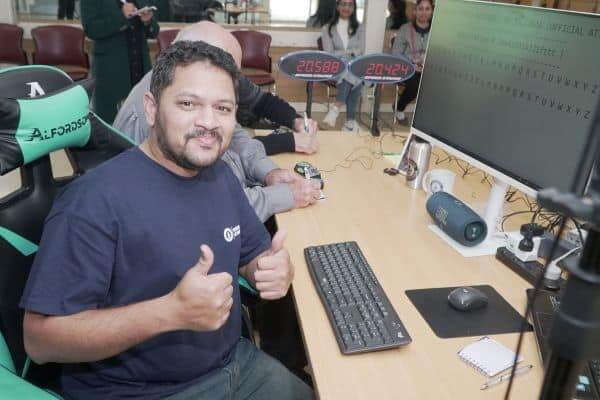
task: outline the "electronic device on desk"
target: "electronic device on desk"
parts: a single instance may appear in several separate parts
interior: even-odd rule
[[[534,197],[540,188],[554,187],[563,192],[571,191],[571,185],[579,171],[579,162],[590,135],[594,111],[600,95],[600,91],[576,89],[574,82],[596,82],[600,59],[597,55],[598,39],[592,35],[566,35],[559,30],[543,30],[544,35],[538,35],[537,27],[565,25],[582,27],[583,31],[598,29],[598,15],[572,13],[545,8],[517,7],[505,4],[458,0],[446,0],[437,4],[428,40],[427,56],[422,73],[411,134],[421,138],[490,175],[494,181],[483,216],[488,228],[486,240],[477,246],[460,250],[463,255],[493,254],[506,243],[497,233],[499,217],[503,215],[504,198],[509,186]],[[555,49],[553,54],[530,51],[512,43],[522,43],[523,34],[521,20],[530,26],[528,48]],[[592,164],[583,163],[581,171],[589,176]],[[575,194],[581,194],[585,188],[578,187]],[[562,50],[569,56],[560,56]],[[481,21],[486,21],[484,30]]]
[[[461,287],[453,290],[448,296],[448,302],[456,310],[465,312],[472,311],[487,307],[488,303],[488,296],[480,290],[472,287]]]
[[[410,343],[411,339],[409,335],[378,281],[356,242],[343,242],[304,248],[304,254],[311,277],[328,316],[341,351],[345,354],[350,354],[394,348]]]
[[[540,291],[532,304],[532,317],[536,339],[540,356],[542,362],[547,363],[549,356],[549,350],[548,339],[552,323],[553,316],[560,304],[560,298],[559,293],[554,292]],[[600,400],[600,359],[593,361],[589,361],[580,375],[576,388],[575,398],[583,400]],[[528,289],[527,292],[528,297],[532,297],[533,289]]]
[[[320,173],[318,169],[311,164],[304,161],[302,161],[295,164],[294,171],[298,174],[307,179],[314,179],[319,181],[321,186],[321,191],[324,187],[324,182]]]
[[[463,247],[471,247],[476,246],[486,238],[487,226],[485,221],[464,203],[448,193],[442,191],[438,191],[430,196],[426,203],[427,210],[438,228],[448,237]]]

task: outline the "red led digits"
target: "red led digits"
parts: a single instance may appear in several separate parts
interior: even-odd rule
[[[332,64],[331,73],[333,74],[337,74],[339,72],[341,63],[338,61],[333,61]]]
[[[305,72],[305,60],[299,60],[299,61],[296,68],[297,73],[300,73]]]

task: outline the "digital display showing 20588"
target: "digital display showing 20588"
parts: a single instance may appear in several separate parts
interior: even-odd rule
[[[293,78],[309,81],[337,80],[346,70],[346,64],[342,59],[334,55],[321,51],[297,51],[299,52],[290,53],[282,57],[278,63],[280,71]]]

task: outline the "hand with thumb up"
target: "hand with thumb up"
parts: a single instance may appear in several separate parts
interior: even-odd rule
[[[214,331],[223,326],[229,317],[233,301],[233,295],[232,276],[225,272],[211,274],[209,273],[214,261],[214,254],[208,245],[201,245],[201,255],[197,263],[188,270],[174,290],[168,295],[171,302],[176,325],[178,329],[187,329],[197,331]]]
[[[287,251],[283,246],[285,238],[285,232],[281,230],[275,234],[272,240],[271,248],[258,259],[256,268],[254,271],[254,279],[255,287],[260,293],[260,298],[272,300],[281,298],[285,296],[293,279],[294,273],[294,269]]]

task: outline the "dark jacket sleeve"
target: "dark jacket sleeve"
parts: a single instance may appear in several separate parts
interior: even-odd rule
[[[255,136],[254,138],[262,143],[265,149],[267,156],[274,155],[287,152],[295,152],[295,142],[294,137],[292,132],[287,133],[275,134],[271,134],[264,136]]]
[[[262,91],[258,86],[254,84],[247,78],[242,75],[239,82],[239,102],[247,107],[260,118],[265,118],[276,123],[293,129],[294,119],[298,117],[295,109],[282,99],[268,92]]]

